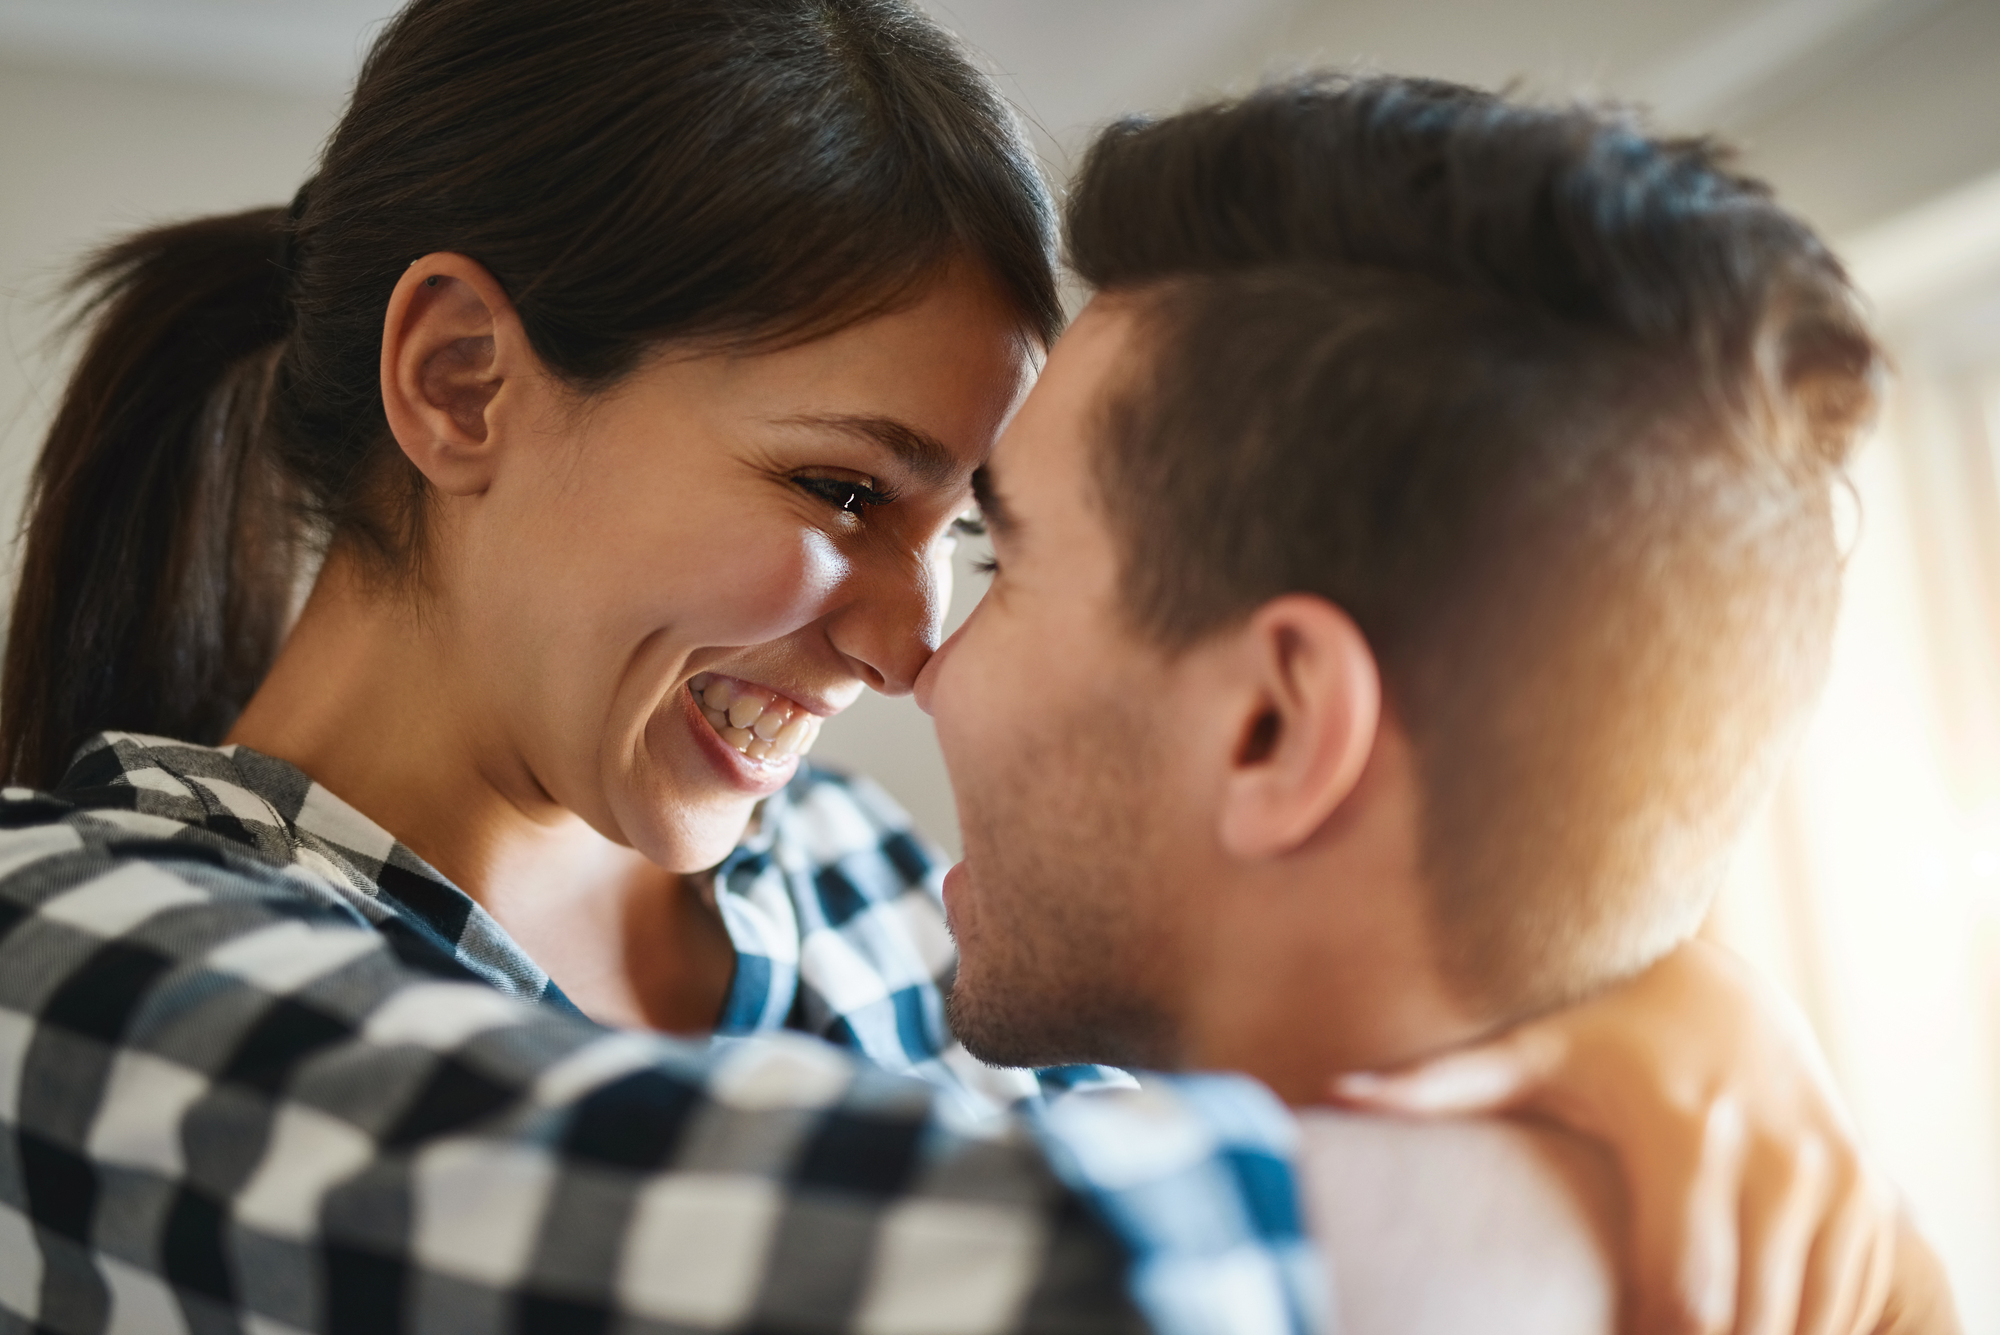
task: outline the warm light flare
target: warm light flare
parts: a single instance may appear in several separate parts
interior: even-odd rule
[[[1869,1143],[1881,1157],[1954,1274],[1966,1330],[2000,1329],[2000,1154],[2000,662],[2000,610],[1988,594],[2000,581],[1978,529],[1983,515],[2000,507],[1990,468],[1963,468],[1967,447],[1985,447],[1940,400],[1954,392],[1907,367],[1881,430],[1854,474],[1860,510],[1831,673],[1823,701],[1773,804],[1753,832],[1718,908],[1715,932],[1787,984],[1816,1025]]]

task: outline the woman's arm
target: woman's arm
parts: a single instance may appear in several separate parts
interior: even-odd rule
[[[1872,1335],[1961,1335],[1962,1329],[1947,1276],[1939,1259],[1918,1232],[1907,1210],[1899,1213],[1895,1249],[1894,1276],[1883,1315]]]
[[[1786,1000],[1727,950],[1694,940],[1633,981],[1594,1000],[1519,1027],[1489,1044],[1388,1076],[1351,1077],[1336,1083],[1335,1096],[1351,1106],[1416,1113],[1507,1111],[1544,1117],[1599,1141],[1616,1154],[1629,1196],[1625,1269],[1628,1301],[1637,1328],[1649,1331],[1738,1332],[1742,1335],[1857,1335],[1874,1329],[1884,1310],[1896,1251],[1898,1208],[1894,1191],[1867,1160],[1804,1020]]]
[[[1466,1119],[1428,1122],[1326,1111],[1303,1114],[1299,1178],[1317,1243],[1325,1256],[1342,1335],[1615,1335],[1619,1328],[1618,1260],[1622,1245],[1622,1190],[1616,1163],[1602,1147],[1560,1127],[1514,1120]],[[1905,1212],[1900,1216],[1890,1296],[1873,1335],[1955,1335],[1960,1330],[1942,1269]]]

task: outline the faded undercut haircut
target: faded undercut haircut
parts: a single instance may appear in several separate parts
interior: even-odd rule
[[[1824,675],[1840,584],[1831,492],[1874,405],[1881,360],[1838,261],[1712,140],[1652,138],[1625,113],[1582,106],[1534,106],[1439,81],[1319,75],[1158,121],[1120,122],[1096,142],[1072,191],[1066,217],[1070,264],[1087,284],[1131,301],[1147,354],[1107,399],[1095,480],[1121,550],[1123,591],[1136,628],[1170,650],[1189,646],[1286,592],[1317,593],[1352,614],[1379,660],[1389,707],[1413,740],[1424,806],[1421,855],[1446,979],[1494,1019],[1559,1005],[1647,966],[1697,927],[1725,856]]]

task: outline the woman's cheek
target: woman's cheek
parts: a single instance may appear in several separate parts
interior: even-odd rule
[[[851,563],[829,535],[810,528],[756,542],[747,540],[712,563],[703,601],[711,610],[700,626],[685,623],[686,603],[668,609],[673,619],[682,623],[689,637],[706,645],[750,646],[780,639],[823,617],[852,570]]]

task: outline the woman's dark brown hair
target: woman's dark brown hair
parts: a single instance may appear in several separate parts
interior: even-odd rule
[[[387,574],[408,573],[423,550],[424,484],[391,444],[378,390],[381,325],[391,289],[413,259],[443,250],[476,258],[504,285],[540,358],[582,392],[606,387],[670,339],[759,346],[827,333],[908,299],[954,255],[981,262],[1045,342],[1058,326],[1049,199],[1009,110],[946,33],[898,0],[414,0],[378,39],[316,174],[292,206],[203,219],[135,235],[95,256],[78,279],[93,327],[38,463],[0,693],[0,747],[12,782],[49,786],[89,734],[115,728],[214,743],[227,731],[275,656],[313,543],[341,541]]]

